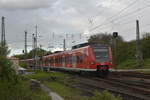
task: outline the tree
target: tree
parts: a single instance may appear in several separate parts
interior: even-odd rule
[[[32,50],[27,54],[27,58],[34,58],[35,54],[40,57],[46,55],[47,53],[47,51],[43,49],[39,48],[37,48]]]
[[[90,38],[88,40],[89,43],[94,43],[92,42],[97,43],[98,43],[110,45],[112,46],[113,42],[113,36],[111,34],[105,33],[101,33],[94,35],[90,36]],[[122,42],[123,40],[124,39],[120,36],[118,36],[118,42]]]
[[[143,34],[143,37],[141,42],[142,46],[142,50],[143,56],[144,59],[149,58],[150,58],[150,43],[149,45],[150,41],[150,33],[147,33]]]
[[[2,43],[0,43],[0,80],[3,81],[16,82],[17,80],[17,76],[13,68],[12,69],[12,65],[11,61],[7,59],[7,55],[9,54],[10,50],[9,50],[7,45],[2,45]]]
[[[14,57],[16,57],[20,59],[27,59],[34,58],[35,54],[39,57],[46,55],[52,54],[52,52],[51,51],[47,51],[43,49],[39,48],[35,49],[32,49],[29,53],[25,54],[27,55],[23,54],[14,55]]]
[[[6,57],[10,52],[10,50],[9,50],[7,45],[2,45],[4,44],[0,43],[0,56],[5,56]]]

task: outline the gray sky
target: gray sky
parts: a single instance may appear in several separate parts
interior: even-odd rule
[[[111,33],[114,31],[118,31],[120,35],[122,35],[125,40],[130,40],[135,39],[135,22],[138,18],[140,21],[141,32],[150,32],[150,20],[149,22],[150,14],[149,16],[150,10],[150,0],[0,0],[0,16],[6,16],[6,38],[9,45],[12,50],[12,53],[20,53],[24,47],[24,30],[28,30],[28,44],[31,45],[32,43],[32,35],[35,31],[35,25],[38,25],[38,31],[40,36],[39,41],[44,48],[48,48],[48,45],[54,45],[56,49],[62,47],[63,38],[67,37],[67,43],[68,49],[71,45],[80,43],[85,42],[89,35],[101,32],[107,32]],[[75,39],[76,43],[72,43]],[[56,35],[53,37],[53,33]],[[33,46],[29,46],[30,49]],[[95,27],[99,25],[96,29]]]

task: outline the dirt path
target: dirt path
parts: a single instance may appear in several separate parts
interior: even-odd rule
[[[52,100],[65,100],[63,98],[56,93],[54,92],[49,88],[43,84],[41,84],[41,88],[46,92],[50,94],[48,95],[51,96]]]
[[[44,91],[48,93],[48,96],[50,96],[52,100],[65,100],[63,98],[56,93],[51,90],[50,88],[43,84],[40,83],[42,82],[35,80],[37,79],[30,79],[31,85],[31,86],[33,89],[38,87],[42,89]]]

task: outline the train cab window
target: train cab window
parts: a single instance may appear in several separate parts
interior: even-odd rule
[[[103,62],[108,60],[109,56],[108,48],[94,48],[94,50],[95,56],[97,61]]]

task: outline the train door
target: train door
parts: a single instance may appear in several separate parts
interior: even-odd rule
[[[76,68],[77,62],[77,58],[75,54],[73,54],[72,57],[72,67],[75,68]]]

